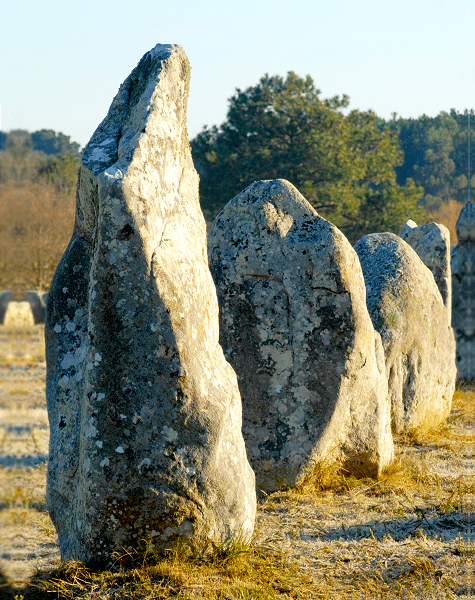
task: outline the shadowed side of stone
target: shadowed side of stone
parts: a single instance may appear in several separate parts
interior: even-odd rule
[[[8,290],[2,290],[4,291],[0,291],[0,324],[4,323],[5,316],[8,306],[13,294],[13,292]]]
[[[445,305],[447,309],[447,314],[448,324],[451,325],[452,299],[451,263],[450,256],[450,234],[448,229],[443,225],[435,223],[428,223],[418,227],[412,220],[408,220],[399,235],[403,239],[414,249],[422,261],[429,269],[432,273]]]
[[[209,238],[210,268],[216,284],[220,309],[220,341],[226,356],[236,371],[243,403],[243,432],[250,462],[255,470],[258,488],[273,491],[284,485],[294,485],[310,475],[315,464],[324,460],[340,459],[352,474],[376,476],[394,458],[382,347],[379,335],[375,334],[365,303],[363,275],[355,252],[341,232],[322,218],[290,183],[284,180],[256,182],[230,201],[214,222]]]
[[[455,333],[457,352],[457,375],[460,380],[475,381],[475,209],[471,202],[467,202],[461,211],[456,224],[458,243],[452,250],[452,273],[453,295],[452,324]]]
[[[384,348],[391,406],[393,426],[396,432],[406,431],[420,427],[436,427],[449,415],[455,384],[455,344],[453,331],[447,322],[446,309],[432,274],[412,248],[398,236],[390,233],[365,235],[355,246],[365,277],[368,308],[375,328],[381,335]]]
[[[190,68],[184,50],[178,46],[159,45],[145,55],[120,88],[107,115],[84,150],[78,185],[75,232],[54,276],[50,290],[46,320],[47,396],[51,435],[47,494],[51,517],[57,530],[63,559],[77,559],[98,565],[107,563],[114,552],[137,546],[141,540],[151,539],[158,547],[166,547],[180,539],[197,544],[224,540],[234,535],[251,536],[255,513],[255,477],[248,463],[241,431],[241,404],[235,373],[225,359],[218,341],[218,308],[216,294],[207,263],[205,223],[199,207],[197,175],[193,166],[186,128],[186,109]]]
[[[45,323],[45,313],[48,295],[49,293],[35,290],[26,290],[25,293],[28,302],[29,302],[33,316],[35,324]]]

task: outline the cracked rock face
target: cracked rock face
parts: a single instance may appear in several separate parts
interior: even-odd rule
[[[450,243],[450,234],[448,229],[443,225],[432,222],[418,227],[413,220],[408,220],[399,235],[403,239],[414,249],[423,262],[429,269],[432,273],[445,305],[447,309],[447,315],[448,325],[451,325],[452,301],[452,295]]]
[[[45,329],[47,349],[47,397],[51,434],[47,496],[51,516],[57,530],[63,559],[76,559],[97,565],[106,564],[114,551],[137,547],[141,540],[150,539],[157,546],[167,547],[179,539],[198,544],[224,540],[233,535],[251,536],[255,513],[255,477],[248,463],[241,431],[241,404],[235,373],[225,359],[218,341],[218,304],[207,262],[205,222],[198,203],[198,177],[193,167],[186,129],[186,108],[190,68],[184,50],[178,46],[159,45],[146,54],[120,88],[107,115],[84,150],[78,185],[75,232],[54,276],[49,295]]]
[[[365,303],[364,281],[357,255],[341,232],[322,218],[290,183],[284,180],[256,182],[230,201],[214,222],[208,241],[211,271],[217,287],[220,310],[220,341],[226,356],[237,373],[243,406],[243,431],[249,459],[255,471],[258,488],[273,491],[284,485],[293,485],[310,477],[316,464],[324,460],[341,459],[347,471],[359,475],[376,475],[394,459],[383,354],[380,337],[374,331]]]
[[[455,334],[457,351],[457,375],[459,380],[470,381],[475,381],[475,207],[468,201],[460,213],[456,226],[458,245],[452,249],[452,274],[453,296],[452,323]]]
[[[399,237],[391,233],[365,235],[355,246],[365,277],[368,308],[375,328],[381,335],[384,348],[393,426],[396,432],[408,431],[421,427],[436,427],[449,416],[455,384],[455,343],[453,331],[447,322],[446,308],[432,274],[412,248]]]

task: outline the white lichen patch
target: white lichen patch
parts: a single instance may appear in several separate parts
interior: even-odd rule
[[[98,432],[96,428],[92,423],[93,419],[92,417],[88,426],[85,431],[85,436],[88,438],[92,438],[96,436]]]
[[[72,367],[75,367],[82,363],[86,357],[87,353],[87,346],[81,346],[73,352],[69,352],[65,355],[60,364],[62,369],[66,370]]]
[[[172,442],[178,438],[178,432],[176,431],[172,428],[165,425],[162,429],[161,431],[161,435],[165,436],[166,440],[170,442]]]

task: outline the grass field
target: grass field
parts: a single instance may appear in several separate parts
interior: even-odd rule
[[[249,546],[236,539],[222,546],[203,549],[178,547],[163,557],[151,551],[139,554],[123,553],[105,573],[93,573],[79,563],[61,563],[55,533],[45,504],[45,484],[48,438],[48,427],[44,394],[45,370],[42,326],[23,329],[0,327],[0,599],[80,598],[89,599],[207,599],[211,600],[284,599],[450,598],[467,599],[475,595],[473,583],[474,471],[473,464],[474,388],[462,387],[456,391],[450,420],[437,431],[419,432],[396,439],[397,461],[378,481],[346,478],[332,465],[322,468],[310,486],[260,497],[255,537]]]

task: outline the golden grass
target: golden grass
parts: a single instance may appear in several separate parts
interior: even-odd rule
[[[84,564],[73,561],[66,562],[58,569],[47,574],[38,574],[32,582],[33,586],[44,592],[66,598],[102,598],[153,599],[172,598],[189,599],[202,598],[207,600],[238,599],[312,598],[315,590],[312,579],[303,576],[291,561],[286,560],[285,556],[268,553],[257,546],[246,544],[238,540],[215,546],[205,553],[178,545],[165,555],[150,551],[135,555],[127,553],[117,558],[115,563],[109,570],[98,573],[87,568]]]
[[[12,326],[0,325],[0,365],[5,367],[22,365],[31,366],[37,363],[45,363],[44,325],[18,326]]]
[[[473,450],[473,407],[475,388],[463,385],[455,392],[451,417],[442,427],[429,431],[417,431],[396,438],[396,460],[377,480],[347,477],[337,464],[320,464],[308,480],[295,488],[271,494],[260,501],[255,537],[249,546],[238,540],[200,550],[179,546],[163,555],[146,545],[140,552],[126,552],[103,572],[95,572],[80,563],[70,561],[38,571],[24,588],[3,587],[6,598],[28,599],[81,598],[85,600],[148,600],[174,598],[179,600],[320,599],[337,600],[447,598],[470,597],[473,547],[466,525],[473,516],[474,492],[469,466]],[[0,524],[4,531],[17,531],[46,557],[44,564],[54,564],[56,553],[54,529],[45,508],[45,466],[32,468],[0,470]],[[13,348],[6,363],[4,351],[0,356],[0,367],[21,365],[21,352],[31,356],[22,366],[30,366],[32,388],[30,396],[24,382],[2,381],[7,411],[10,403],[37,407],[39,390],[44,388],[44,349],[41,325],[24,331],[12,331],[7,341],[4,328],[0,328],[0,342]],[[0,599],[2,595],[2,576],[0,572]]]
[[[430,533],[430,523],[462,522],[473,510],[474,483],[466,473],[454,478],[439,476],[436,471],[437,461],[455,451],[468,454],[472,445],[470,429],[461,430],[459,425],[472,418],[473,389],[466,387],[456,392],[451,420],[436,430],[401,436],[397,439],[397,459],[377,480],[348,478],[333,465],[321,465],[312,479],[295,488],[272,494],[260,501],[260,512],[281,522],[291,521],[291,545],[304,544],[309,525],[316,511],[322,520],[312,523],[312,530],[326,539],[314,550],[312,568],[306,568],[295,550],[292,554],[282,543],[283,538],[262,538],[258,530],[255,539],[248,545],[239,540],[219,546],[208,547],[205,551],[178,546],[164,555],[153,551],[149,546],[140,552],[124,552],[107,571],[95,572],[80,563],[68,561],[53,571],[38,573],[31,582],[41,597],[114,600],[122,599],[147,600],[170,598],[185,600],[309,599],[424,598],[455,598],[471,591],[471,573],[474,548],[470,539],[460,537],[443,543]],[[323,523],[335,513],[345,514],[346,507],[353,507],[353,512],[361,521],[364,515],[375,515],[374,532],[380,518],[384,524],[389,516],[403,527],[410,527],[410,534],[403,536],[403,546],[390,536],[370,535],[360,540],[351,538],[332,541],[328,539],[328,528]],[[342,532],[349,531],[350,525],[342,523]]]

